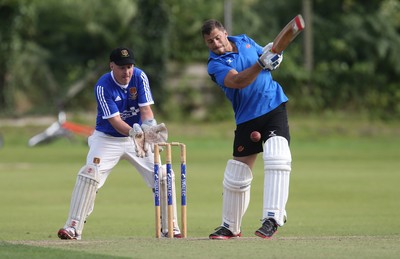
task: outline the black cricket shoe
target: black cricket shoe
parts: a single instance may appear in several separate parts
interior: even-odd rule
[[[270,238],[277,232],[278,226],[275,220],[271,218],[265,220],[262,225],[259,229],[255,231],[255,235],[256,235],[262,238],[268,239]]]
[[[213,233],[209,235],[209,239],[224,240],[226,240],[232,238],[241,237],[242,235],[241,233],[234,235],[230,230],[225,227],[221,226],[220,226],[214,230],[217,230]]]

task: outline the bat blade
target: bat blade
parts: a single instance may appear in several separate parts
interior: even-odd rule
[[[291,20],[280,32],[275,38],[273,42],[273,45],[271,51],[274,53],[279,53],[286,49],[291,42],[304,30],[305,26],[304,20],[301,14],[299,14]]]

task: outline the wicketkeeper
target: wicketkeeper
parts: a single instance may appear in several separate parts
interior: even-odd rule
[[[66,223],[58,232],[58,237],[62,239],[73,239],[80,240],[85,223],[88,217],[93,211],[96,195],[113,169],[121,159],[129,161],[136,169],[143,178],[148,187],[152,190],[154,183],[153,172],[154,168],[153,143],[167,142],[168,134],[167,129],[163,123],[157,125],[151,106],[154,102],[148,79],[144,71],[135,66],[133,52],[127,48],[122,47],[111,50],[109,66],[111,71],[101,76],[94,87],[95,96],[97,101],[97,112],[96,127],[94,133],[89,137],[88,142],[90,149],[87,155],[86,163],[78,173],[76,183],[72,193],[70,209]],[[167,208],[166,185],[166,172],[165,167],[161,167],[161,203],[162,207]],[[174,222],[174,237],[180,238],[181,234],[177,220],[175,185],[173,185]],[[166,209],[162,213],[162,234],[168,236],[167,215]]]

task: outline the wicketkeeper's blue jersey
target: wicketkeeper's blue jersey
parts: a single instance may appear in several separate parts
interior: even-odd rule
[[[145,73],[140,69],[134,66],[133,75],[127,87],[125,88],[116,83],[111,72],[104,74],[98,81],[94,89],[97,102],[97,109],[96,130],[100,131],[112,136],[119,137],[127,137],[117,132],[108,121],[108,119],[117,116],[121,116],[122,120],[131,126],[135,123],[141,124],[141,121],[139,107],[154,104],[154,101],[152,96],[148,79]]]

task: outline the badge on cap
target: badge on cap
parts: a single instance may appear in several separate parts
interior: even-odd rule
[[[121,52],[122,57],[129,57],[129,53],[126,49],[122,49]]]

